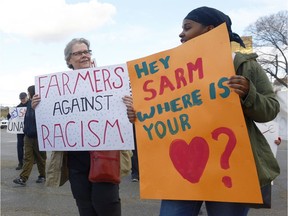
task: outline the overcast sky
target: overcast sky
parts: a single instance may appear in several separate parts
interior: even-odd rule
[[[245,28],[260,17],[274,14],[288,7],[287,0],[244,0],[240,1],[214,0],[209,1],[197,0],[147,0],[143,1],[131,0],[50,0],[0,0],[0,37],[0,105],[16,105],[20,102],[18,96],[21,91],[27,91],[27,87],[34,84],[34,77],[38,75],[69,70],[65,64],[63,51],[65,46],[72,38],[83,37],[90,40],[94,58],[99,66],[119,64],[165,50],[180,45],[179,35],[183,19],[191,10],[201,6],[207,6],[216,8],[229,15],[232,21],[232,30],[241,36],[245,35]]]

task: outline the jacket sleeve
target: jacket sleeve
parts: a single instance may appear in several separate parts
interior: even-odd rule
[[[249,118],[257,122],[267,122],[273,120],[278,114],[280,109],[280,105],[276,98],[276,96],[265,72],[259,64],[254,60],[250,60],[243,63],[242,68],[243,69],[242,74],[245,77],[250,81],[250,89],[245,99],[241,101],[243,109],[244,115]]]

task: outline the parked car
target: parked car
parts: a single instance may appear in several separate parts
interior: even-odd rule
[[[8,120],[5,119],[0,122],[0,127],[1,129],[6,128],[7,128],[8,124]]]

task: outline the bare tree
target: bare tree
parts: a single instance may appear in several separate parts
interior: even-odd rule
[[[259,56],[258,60],[266,72],[272,76],[275,80],[275,84],[281,84],[288,87],[287,81],[288,71],[288,64],[287,60],[288,48],[287,31],[288,11],[284,10],[272,15],[261,17],[254,23],[248,26],[245,31],[246,33],[252,36],[253,40],[254,47],[255,47]]]

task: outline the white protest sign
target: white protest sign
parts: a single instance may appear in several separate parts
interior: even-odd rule
[[[19,134],[23,134],[24,124],[24,119],[26,111],[26,107],[10,107],[9,109],[9,113],[11,117],[10,118],[8,122],[7,131],[8,133]]]
[[[274,121],[278,122],[279,124],[279,136],[280,136],[282,140],[288,140],[288,128],[287,124],[288,112],[288,90],[284,90],[286,91],[278,91],[276,95],[276,97],[280,104],[280,111]]]
[[[276,157],[277,149],[277,144],[274,143],[274,141],[278,139],[279,135],[279,125],[278,123],[274,121],[269,121],[271,122],[261,123],[256,123],[257,126],[262,133],[265,137],[270,146],[271,149],[275,157]]]
[[[101,67],[55,73],[35,77],[35,87],[36,93],[41,97],[41,101],[36,108],[36,117],[39,149],[47,151],[68,151],[91,150],[115,150],[134,149],[133,132],[132,124],[129,121],[127,116],[126,107],[122,101],[122,96],[130,94],[128,72],[126,64]]]

